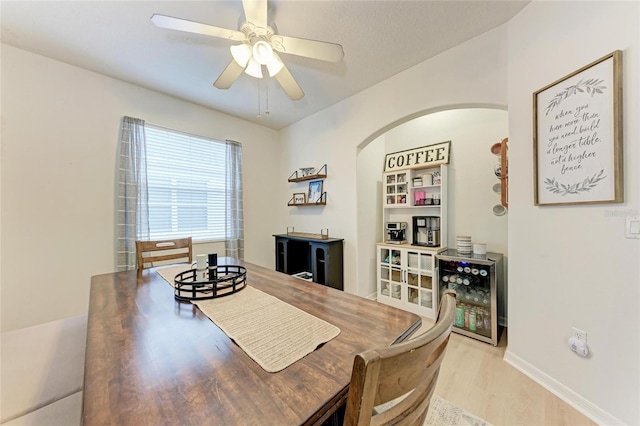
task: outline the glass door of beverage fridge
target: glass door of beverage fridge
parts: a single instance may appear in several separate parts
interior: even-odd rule
[[[456,315],[453,330],[459,333],[497,346],[500,331],[498,324],[498,304],[497,283],[498,271],[502,266],[502,254],[496,253],[489,253],[481,255],[459,255],[456,250],[449,250],[437,255],[437,267],[436,274],[441,295],[447,289],[454,289],[457,295],[456,308]]]

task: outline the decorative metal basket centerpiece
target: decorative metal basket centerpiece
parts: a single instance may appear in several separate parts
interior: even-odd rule
[[[203,300],[226,296],[237,292],[246,287],[246,268],[238,265],[219,265],[214,276],[208,275],[212,279],[204,280],[197,280],[199,270],[193,269],[185,271],[176,275],[174,281],[174,293],[175,299],[184,301],[197,300]]]

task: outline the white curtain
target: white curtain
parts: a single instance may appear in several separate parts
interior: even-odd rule
[[[136,269],[136,253],[135,240],[149,238],[148,205],[147,172],[144,120],[124,116],[122,122],[118,158],[118,188],[116,196],[116,271],[123,271]]]
[[[226,256],[244,260],[243,206],[242,167],[242,147],[240,143],[234,141],[226,140],[226,165],[227,169],[226,186],[226,196],[225,239]]]

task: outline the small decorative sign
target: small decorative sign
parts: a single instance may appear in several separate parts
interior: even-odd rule
[[[450,149],[451,141],[440,143],[419,148],[403,151],[387,154],[385,158],[384,172],[406,169],[422,168],[449,163]]]
[[[534,205],[561,205],[623,202],[622,137],[622,63],[622,51],[616,51],[533,93],[534,117]]]
[[[304,193],[294,193],[293,196],[293,204],[305,204],[306,202],[306,194]]]

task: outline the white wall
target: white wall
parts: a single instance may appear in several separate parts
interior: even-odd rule
[[[640,424],[640,305],[639,240],[624,239],[625,216],[639,215],[639,181],[640,155],[638,123],[639,107],[640,3],[604,1],[588,2],[557,2],[535,1],[509,22],[509,134],[510,138],[509,283],[509,345],[506,358],[603,424]],[[532,113],[532,93],[548,84],[617,49],[623,50],[624,160],[625,201],[621,204],[537,207],[533,205]],[[567,342],[572,326],[586,330],[591,357],[583,360],[568,349]]]
[[[2,276],[2,332],[87,312],[90,276],[114,271],[114,218],[115,162],[121,117],[127,115],[141,118],[151,123],[213,138],[237,140],[243,144],[244,175],[245,259],[270,268],[273,263],[273,243],[271,234],[275,227],[274,200],[267,189],[279,186],[280,145],[275,131],[107,77],[2,44],[2,180]],[[194,252],[206,252],[213,246],[197,247]]]
[[[320,165],[328,163],[328,177],[324,183],[329,197],[326,207],[281,208],[279,216],[282,232],[288,225],[307,232],[318,232],[320,228],[329,228],[331,236],[345,238],[345,291],[368,297],[371,293],[368,262],[359,259],[356,181],[356,158],[359,146],[363,147],[389,129],[411,118],[445,109],[469,106],[506,106],[506,27],[502,26],[407,70],[330,108],[320,112],[281,131],[283,150],[281,181],[285,182],[291,172],[308,164]],[[280,197],[284,205],[294,191],[293,185],[283,185]],[[371,246],[362,247],[364,257],[369,260]]]
[[[376,299],[377,264],[376,259],[376,243],[382,242],[384,237],[383,230],[382,197],[382,179],[385,151],[385,134],[372,141],[363,148],[358,150],[356,167],[357,171],[357,255],[360,290],[360,294],[371,299]]]

